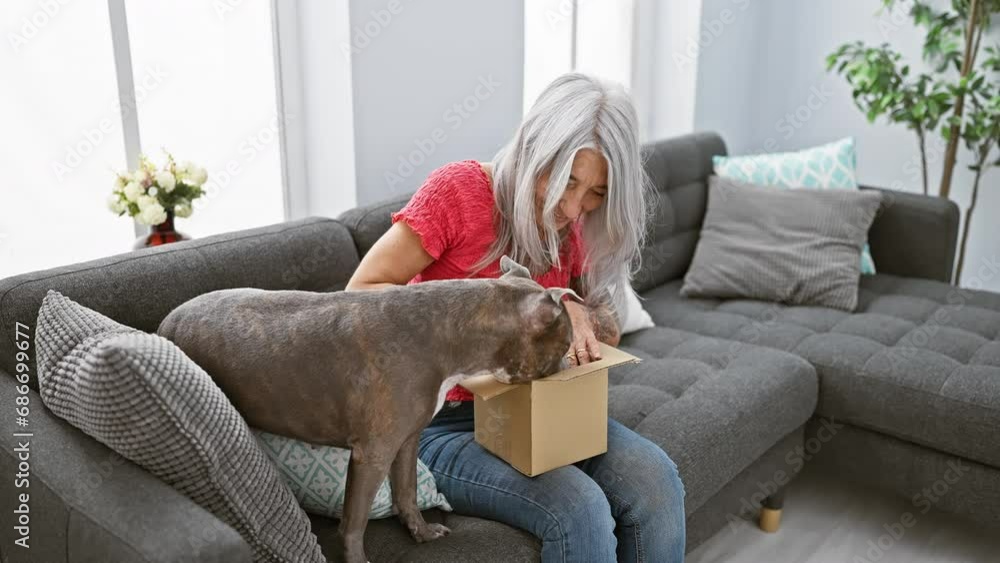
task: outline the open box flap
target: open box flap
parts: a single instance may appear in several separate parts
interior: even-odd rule
[[[539,382],[566,381],[597,371],[628,363],[640,362],[641,359],[619,349],[600,343],[602,359],[582,365],[571,367],[546,377],[535,380]],[[465,379],[460,385],[481,398],[488,400],[507,392],[521,385],[528,385],[531,383],[507,384],[497,381],[490,373]]]

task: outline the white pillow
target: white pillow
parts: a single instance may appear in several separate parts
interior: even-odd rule
[[[654,327],[655,325],[649,314],[643,307],[638,297],[633,290],[626,292],[625,311],[617,310],[618,316],[622,324],[621,333],[623,335],[643,329]]]

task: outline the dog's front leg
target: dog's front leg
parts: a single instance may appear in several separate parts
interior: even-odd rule
[[[348,469],[344,511],[339,527],[339,531],[343,542],[345,563],[367,563],[364,547],[364,535],[373,501],[379,487],[387,475],[392,457],[392,452],[383,450],[372,444],[353,446]]]
[[[390,481],[394,505],[397,509],[399,518],[408,529],[412,537],[418,542],[427,542],[448,535],[451,530],[445,526],[437,523],[429,524],[425,521],[417,506],[416,497],[416,471],[418,446],[421,432],[418,430],[405,441],[397,453],[390,470]]]

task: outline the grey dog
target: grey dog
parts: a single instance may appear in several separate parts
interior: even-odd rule
[[[206,293],[181,304],[164,319],[156,332],[172,341],[211,375],[251,427],[308,442],[351,449],[344,512],[340,525],[346,563],[366,563],[363,538],[370,508],[378,488],[388,474],[398,516],[418,543],[449,535],[447,526],[427,523],[416,506],[416,460],[420,434],[443,404],[446,388],[472,374],[491,373],[501,382],[519,383],[554,373],[566,367],[565,355],[572,340],[572,325],[561,298],[565,295],[581,300],[570,288],[545,289],[531,279],[528,270],[504,255],[499,279],[440,280],[374,290],[322,293],[289,290],[227,289]]]

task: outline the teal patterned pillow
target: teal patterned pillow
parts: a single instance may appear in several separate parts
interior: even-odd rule
[[[302,508],[308,513],[340,519],[343,510],[350,450],[328,446],[316,445],[251,428],[261,447],[277,467]],[[417,459],[417,504],[420,511],[436,507],[449,512],[452,508],[443,495],[437,490],[433,475],[423,462]],[[394,516],[390,485],[387,477],[380,486],[372,505],[369,518],[378,519]]]
[[[718,176],[755,184],[776,186],[788,188],[845,189],[857,190],[855,145],[852,136],[828,144],[793,152],[740,156],[713,156],[714,171]],[[867,242],[861,253],[861,274],[875,274],[875,266]]]

